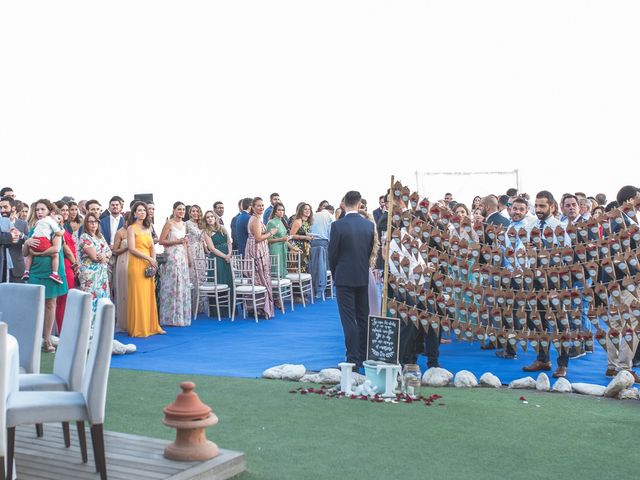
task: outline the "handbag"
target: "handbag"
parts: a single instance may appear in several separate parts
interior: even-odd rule
[[[151,278],[155,276],[156,270],[154,267],[150,266],[144,269],[144,276],[147,278]]]

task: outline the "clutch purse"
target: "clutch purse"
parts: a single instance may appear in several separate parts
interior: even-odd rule
[[[150,267],[145,268],[144,273],[145,277],[147,278],[151,278],[155,276],[156,271],[153,267],[149,266]]]

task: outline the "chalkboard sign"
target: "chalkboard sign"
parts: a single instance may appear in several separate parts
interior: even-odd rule
[[[388,363],[399,364],[399,348],[400,326],[400,320],[396,318],[392,318],[375,316],[369,316],[367,330],[367,351],[366,356],[368,360],[382,361]]]

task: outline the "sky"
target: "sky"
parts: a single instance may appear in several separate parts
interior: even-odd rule
[[[300,200],[316,205],[324,198],[337,205],[347,190],[359,190],[374,206],[393,176],[432,199],[442,198],[447,191],[468,204],[475,194],[502,193],[515,184],[515,175],[431,176],[423,172],[519,171],[521,191],[551,190],[557,197],[566,191],[605,192],[611,199],[623,184],[640,184],[640,1],[375,1],[159,1],[113,0],[109,2],[65,1],[1,2],[0,17],[0,185],[13,187],[19,199],[98,198],[105,205],[114,193],[129,201],[135,193],[154,193],[157,220],[169,215],[172,202],[198,203],[207,210],[215,200],[225,201],[227,222],[239,198],[279,192],[290,214]]]

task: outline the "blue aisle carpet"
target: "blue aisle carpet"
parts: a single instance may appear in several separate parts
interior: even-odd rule
[[[117,334],[116,338],[124,343],[134,343],[139,351],[133,354],[113,357],[112,367],[172,373],[258,378],[266,368],[283,363],[303,364],[307,369],[315,371],[335,366],[344,359],[344,341],[335,299],[306,306],[296,304],[294,313],[289,310],[284,315],[278,311],[272,320],[261,320],[256,324],[253,318],[220,321],[201,315],[188,327],[166,327],[167,335],[157,335],[147,338],[131,338],[124,334]],[[453,373],[466,368],[478,377],[485,372],[495,373],[504,384],[528,374],[520,369],[535,360],[535,354],[530,350],[525,353],[519,351],[517,360],[504,360],[496,358],[493,351],[481,351],[478,343],[454,342],[441,345],[440,365]],[[610,381],[604,375],[606,368],[606,352],[597,344],[594,353],[570,361],[568,381],[606,384]],[[426,367],[426,359],[422,355],[418,361],[423,372]],[[552,350],[551,358],[555,369],[556,351]]]

